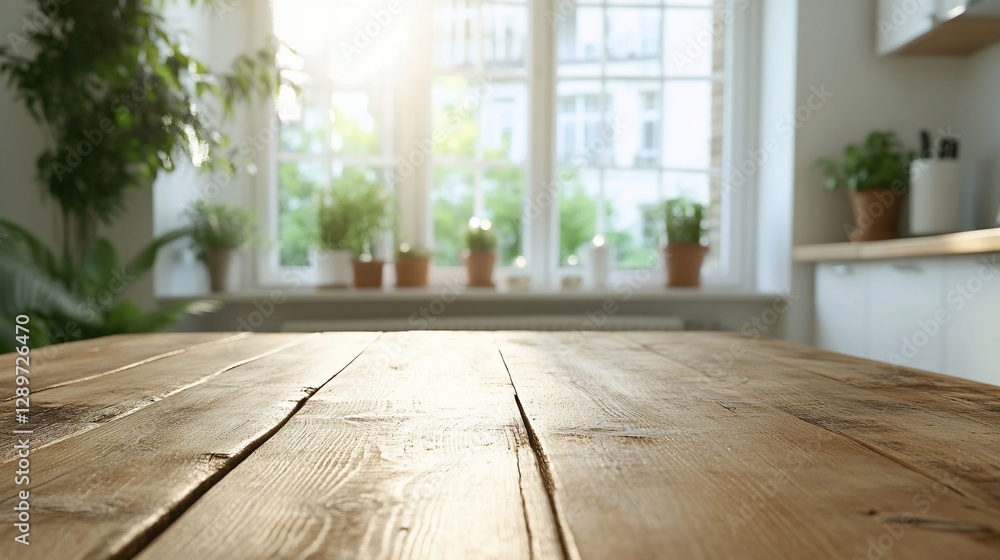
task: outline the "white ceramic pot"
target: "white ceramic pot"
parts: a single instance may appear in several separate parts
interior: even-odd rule
[[[206,250],[205,260],[210,276],[211,292],[236,292],[240,290],[241,252],[237,249],[220,249]]]
[[[353,251],[346,249],[312,249],[310,253],[310,259],[316,270],[316,279],[318,287],[345,287],[351,285],[353,273]]]

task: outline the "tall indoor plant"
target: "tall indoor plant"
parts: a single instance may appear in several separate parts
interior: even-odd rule
[[[701,243],[705,233],[705,206],[682,197],[669,200],[665,203],[666,219],[666,230],[668,243],[664,250],[665,254],[668,280],[667,287],[699,287],[701,270],[708,247]]]
[[[909,166],[916,154],[906,150],[892,131],[876,131],[869,134],[861,145],[851,144],[845,148],[843,157],[838,160],[820,159],[815,163],[824,172],[826,189],[833,190],[843,186],[847,188],[855,224],[844,226],[851,241],[873,241],[898,237],[899,218],[905,196],[909,187]]]
[[[184,152],[202,170],[232,171],[233,164],[222,151],[228,142],[213,124],[210,100],[219,102],[223,118],[232,113],[234,104],[256,93],[272,92],[278,81],[272,48],[238,58],[231,73],[218,75],[190,54],[164,23],[161,0],[89,0],[85,2],[34,1],[32,9],[42,15],[0,50],[0,72],[50,140],[34,163],[40,184],[58,209],[57,233],[62,245],[55,253],[14,223],[4,222],[0,238],[7,261],[0,271],[0,312],[37,313],[40,329],[47,318],[55,325],[66,325],[70,318],[83,319],[80,313],[70,313],[73,300],[86,299],[113,271],[107,268],[118,263],[109,242],[97,238],[98,224],[110,224],[123,212],[128,191],[150,188],[159,173],[175,169],[177,157]],[[88,327],[65,337],[73,339],[138,329],[161,328],[185,310],[180,307],[154,321],[144,321],[136,306],[121,298],[118,290],[113,298],[102,298],[99,305],[87,306]],[[157,239],[134,260],[128,278],[151,268],[158,249],[185,234],[178,230]],[[50,337],[36,331],[38,342]]]

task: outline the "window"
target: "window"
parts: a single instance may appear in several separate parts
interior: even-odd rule
[[[438,271],[460,266],[466,225],[471,217],[489,218],[497,227],[501,266],[527,254],[533,276],[555,286],[561,268],[576,254],[585,260],[586,246],[595,235],[603,235],[615,250],[618,269],[657,267],[665,238],[661,210],[666,199],[683,195],[711,205],[706,281],[739,282],[736,200],[747,194],[723,189],[725,164],[739,142],[730,125],[733,89],[732,30],[745,14],[724,0],[687,0],[680,2],[605,0],[570,3],[508,0],[426,0],[415,2],[356,3],[343,0],[292,0],[274,3],[275,33],[292,48],[282,50],[279,63],[297,87],[282,89],[276,103],[280,126],[274,160],[272,214],[280,245],[268,270],[307,265],[314,230],[316,200],[325,190],[365,182],[377,184],[397,200],[397,220],[375,250],[388,254],[396,240],[432,247]],[[537,204],[551,194],[552,204]]]

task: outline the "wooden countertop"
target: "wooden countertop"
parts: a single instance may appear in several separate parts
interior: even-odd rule
[[[15,401],[14,353],[0,357],[11,371],[0,379],[4,424],[0,445],[1,557],[51,559],[398,558],[627,559],[664,558],[1000,558],[1000,388],[861,360],[784,342],[722,333],[657,333],[405,332],[397,333],[127,335],[30,350],[28,371],[30,402]],[[20,545],[17,515],[26,520],[30,546]],[[30,470],[30,481],[16,481],[16,469]]]
[[[798,263],[841,261],[875,260],[956,255],[999,252],[1000,248],[1000,228],[988,229],[942,235],[870,242],[851,242],[797,246],[793,252],[793,260]]]

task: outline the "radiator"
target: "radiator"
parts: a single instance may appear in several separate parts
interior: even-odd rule
[[[563,315],[519,316],[440,316],[431,321],[414,324],[407,319],[397,318],[375,319],[350,319],[307,321],[288,321],[283,324],[282,330],[286,332],[365,331],[446,330],[481,330],[486,331],[509,330],[558,331],[595,330],[600,331],[678,331],[684,329],[684,321],[678,318],[629,315],[604,317],[581,315]]]

